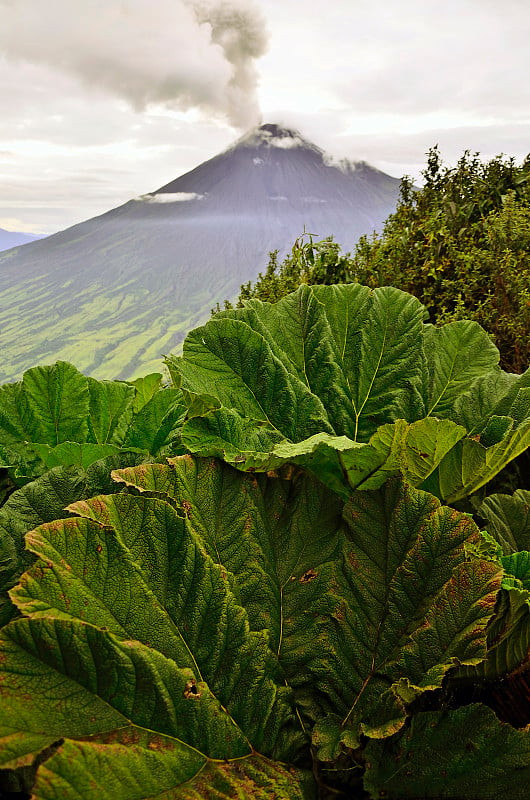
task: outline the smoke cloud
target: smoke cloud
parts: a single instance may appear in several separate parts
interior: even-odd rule
[[[126,101],[135,109],[142,110],[154,103],[180,110],[197,108],[226,119],[236,127],[244,129],[260,123],[260,116],[256,93],[258,79],[255,61],[266,52],[268,40],[264,18],[252,0],[131,0],[28,0],[0,0],[0,54],[9,59],[44,65],[73,77],[95,90],[102,90]]]

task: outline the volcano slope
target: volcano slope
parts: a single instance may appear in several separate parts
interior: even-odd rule
[[[188,330],[205,320],[214,304],[237,295],[240,286],[265,269],[271,249],[286,253],[304,229],[318,237],[333,235],[345,249],[351,249],[361,234],[377,229],[395,208],[401,182],[362,162],[333,163],[320,148],[305,139],[297,132],[268,123],[247,133],[228,149],[166,185],[106,213],[41,240],[0,253],[0,351],[0,383],[18,379],[26,368],[60,359],[71,361],[81,370],[98,378],[129,378],[161,367],[161,355],[177,351]]]

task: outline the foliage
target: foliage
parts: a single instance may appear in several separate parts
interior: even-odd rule
[[[24,533],[42,522],[60,518],[66,505],[80,498],[116,489],[109,477],[111,469],[183,451],[178,440],[185,410],[179,390],[162,387],[162,374],[154,373],[132,382],[116,381],[99,381],[81,374],[72,364],[58,361],[55,365],[32,368],[25,373],[21,382],[0,386],[0,456],[4,465],[3,506],[0,510],[0,625],[13,615],[13,607],[6,594],[28,564],[28,554],[24,552]]]
[[[525,550],[530,551],[530,491],[524,490],[518,490],[512,495],[497,494],[489,496],[482,504],[479,510],[479,515],[487,521],[487,528],[489,532],[501,546],[502,554],[506,556],[518,551]]]
[[[110,474],[113,469],[145,461],[144,454],[138,453],[121,452],[93,463],[86,469],[80,466],[54,467],[35,480],[14,491],[0,510],[0,626],[8,622],[15,612],[15,608],[6,594],[17,582],[21,574],[35,560],[25,548],[24,536],[27,532],[43,523],[64,517],[66,507],[73,502],[99,494],[119,491],[120,487],[111,479]]]
[[[481,675],[491,679],[500,676],[509,683],[513,676],[528,670],[530,633],[530,491],[518,490],[512,496],[499,494],[489,495],[478,509],[478,516],[487,521],[485,535],[489,542],[494,544],[494,560],[502,565],[504,573],[496,618],[488,630],[488,657],[483,663],[472,670],[464,670],[465,674]],[[519,701],[530,710],[530,702],[526,692],[526,700]]]
[[[182,443],[193,453],[218,456],[242,469],[269,470],[288,462],[304,466],[346,498],[353,488],[376,488],[398,470],[414,485],[425,488],[446,502],[458,501],[474,493],[530,444],[530,371],[520,377],[503,372],[497,365],[498,352],[484,331],[473,321],[457,321],[438,328],[423,323],[424,309],[414,297],[390,287],[370,291],[366,286],[349,285],[302,287],[273,305],[251,299],[243,309],[227,310],[187,336],[182,357],[173,357],[166,362],[177,385],[181,385],[189,405],[192,397],[196,408],[182,429]]]
[[[172,388],[161,388],[161,374],[155,373],[129,383],[122,381],[100,381],[84,375],[68,362],[58,362],[54,365],[32,368],[24,374],[22,381],[0,386],[0,458],[14,485],[20,486],[56,466],[78,466],[86,468],[92,463],[108,456],[125,451],[155,456],[176,452],[178,433],[185,411],[180,393]]]
[[[245,475],[219,462],[184,457],[116,472],[115,479],[137,487],[141,493],[101,496],[72,504],[70,518],[42,525],[27,535],[27,546],[39,558],[10,594],[24,617],[5,626],[1,634],[3,703],[0,712],[4,766],[12,769],[29,763],[45,748],[54,747],[53,754],[37,769],[34,797],[100,797],[102,787],[112,786],[116,797],[210,796],[220,781],[233,786],[234,793],[267,778],[270,796],[310,798],[316,793],[312,773],[322,785],[329,768],[339,758],[353,768],[368,744],[400,733],[411,716],[421,727],[423,712],[413,713],[420,697],[435,697],[455,664],[475,664],[485,656],[486,626],[493,615],[502,572],[498,565],[471,554],[481,537],[469,518],[440,506],[437,500],[394,479],[379,491],[355,493],[347,504],[300,471],[287,478]],[[488,716],[475,736],[502,735],[502,724]],[[522,786],[529,767],[520,755]],[[267,763],[267,758],[292,765],[290,769]],[[380,789],[385,781],[374,776],[370,784]]]
[[[310,235],[306,243],[302,237],[295,242],[291,253],[280,265],[274,252],[264,275],[260,274],[255,283],[242,286],[237,306],[241,307],[249,298],[276,301],[302,284],[327,284],[354,281],[373,287],[391,285],[415,295],[426,307],[433,323],[466,318],[479,322],[493,337],[501,353],[501,365],[509,371],[521,372],[530,365],[530,158],[518,167],[513,160],[500,157],[484,162],[466,152],[454,168],[443,167],[437,147],[429,151],[423,187],[416,191],[408,177],[402,180],[400,200],[396,212],[389,217],[381,234],[361,237],[353,255],[341,254],[339,246],[329,238],[315,243]]]
[[[167,359],[176,388],[162,389],[158,374],[133,383],[92,381],[64,362],[27,372],[21,384],[0,388],[0,437],[10,480],[19,484],[0,508],[0,791],[41,800],[233,798],[327,800],[331,797],[470,800],[525,800],[530,773],[530,708],[526,702],[530,661],[530,491],[480,496],[505,464],[527,449],[530,436],[530,374],[509,374],[499,369],[497,349],[476,322],[461,319],[437,328],[425,322],[425,309],[417,299],[399,290],[352,285],[303,286],[274,305],[250,298],[241,309],[228,309],[187,337],[183,357]],[[464,503],[486,529],[453,506]]]
[[[381,236],[361,239],[355,255],[353,269],[356,279],[368,285],[391,284],[412,292],[427,306],[433,320],[440,321],[465,317],[475,319],[492,334],[502,354],[504,367],[510,371],[520,372],[530,364],[530,158],[519,167],[510,159],[497,158],[485,163],[466,153],[454,169],[443,168],[437,148],[430,151],[422,189],[416,193],[406,181],[402,187],[401,200],[396,213],[389,218]]]
[[[370,742],[366,752],[369,763],[365,783],[374,798],[379,787],[384,786],[384,795],[378,795],[389,800],[399,800],[404,797],[425,800],[433,797],[450,800],[456,798],[489,799],[495,795],[524,800],[527,790],[528,772],[530,760],[529,739],[527,734],[513,730],[510,725],[500,725],[492,712],[481,705],[473,704],[451,712],[429,712],[415,718],[408,729],[389,739]],[[454,741],[460,742],[460,758],[454,759]]]

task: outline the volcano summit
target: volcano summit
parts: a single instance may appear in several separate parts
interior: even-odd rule
[[[188,330],[205,320],[214,304],[237,295],[240,284],[252,280],[267,267],[269,251],[277,249],[284,255],[305,229],[319,238],[331,235],[346,249],[351,249],[360,235],[378,229],[395,207],[401,182],[362,162],[332,162],[320,148],[304,139],[299,132],[268,123],[247,133],[225,151],[164,186],[104,214],[46,238],[0,254],[1,354],[0,383],[18,378],[29,367],[62,359],[74,362],[79,369],[100,378],[129,378],[161,367],[161,355],[177,350]]]

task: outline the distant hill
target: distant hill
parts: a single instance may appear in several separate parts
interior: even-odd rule
[[[43,238],[42,236],[38,235],[15,232],[0,228],[0,251],[2,251],[29,243],[37,240]]]
[[[304,229],[320,237],[331,235],[346,249],[351,249],[360,235],[378,229],[395,207],[401,182],[362,162],[332,162],[321,149],[304,139],[298,132],[270,124],[254,129],[218,155],[152,193],[148,193],[102,215],[31,244],[0,254],[0,382],[17,379],[27,367],[62,359],[73,361],[81,370],[100,378],[128,378],[161,367],[160,356],[177,350],[188,330],[205,320],[216,303],[236,296],[242,283],[255,278],[266,266],[271,249],[285,253]]]

